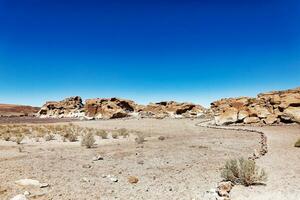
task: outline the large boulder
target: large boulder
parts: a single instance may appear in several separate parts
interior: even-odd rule
[[[73,97],[67,98],[61,101],[50,101],[45,103],[42,107],[36,115],[42,118],[72,118],[83,117],[84,115],[83,105],[81,97],[77,96]]]
[[[137,109],[137,105],[134,101],[116,98],[97,98],[95,99],[90,99],[86,100],[85,107],[85,113],[86,117],[90,118],[99,119],[108,119],[121,118],[128,117],[132,114],[133,116]]]

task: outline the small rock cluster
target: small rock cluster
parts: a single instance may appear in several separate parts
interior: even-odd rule
[[[215,116],[215,121],[216,125],[226,125],[234,123],[253,124],[263,124],[290,123],[295,122],[300,123],[300,88],[292,89],[291,90],[277,91],[259,94],[256,98],[243,97],[222,99],[218,101],[211,103],[211,109]]]

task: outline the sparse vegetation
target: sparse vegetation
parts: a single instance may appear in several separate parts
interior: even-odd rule
[[[117,131],[119,135],[119,136],[128,137],[129,135],[129,131],[127,129],[123,128],[119,129]]]
[[[14,140],[17,144],[21,144],[22,140],[23,142],[24,136],[22,135],[17,136]]]
[[[119,133],[117,132],[112,132],[111,135],[113,139],[117,139],[119,135]]]
[[[46,140],[44,141],[49,141],[54,140],[54,135],[53,134],[49,134],[47,135],[46,135],[44,139]]]
[[[296,147],[300,148],[300,137],[296,142],[294,146],[295,147]]]
[[[91,148],[93,147],[95,143],[95,139],[93,133],[91,132],[89,132],[85,134],[82,138],[81,145],[86,147],[87,148]]]
[[[104,130],[100,129],[101,130],[97,130],[95,134],[103,139],[107,139],[108,137],[108,132]]]
[[[138,144],[141,144],[145,142],[145,138],[144,135],[140,134],[136,136],[138,137],[135,138],[135,142]]]
[[[241,184],[247,186],[253,185],[256,184],[260,184],[266,181],[267,179],[267,175],[264,169],[260,169],[253,160],[249,160],[241,158],[239,159],[234,159],[227,161],[224,168],[221,173],[222,178],[226,180],[226,181],[230,181],[235,184]]]

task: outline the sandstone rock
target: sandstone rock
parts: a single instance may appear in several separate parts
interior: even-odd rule
[[[20,194],[10,199],[11,200],[27,200],[26,196],[22,194]]]
[[[82,101],[81,97],[78,96],[74,97],[66,98],[65,100],[57,102],[53,101],[49,102],[46,102],[40,110],[37,115],[38,116],[42,118],[75,118],[84,116],[84,113]]]
[[[257,117],[248,117],[244,119],[244,123],[247,124],[251,124],[260,122],[260,119]]]
[[[249,111],[244,110],[240,110],[242,111],[239,111],[238,115],[238,119],[239,121],[245,119],[247,117],[249,117]]]
[[[136,110],[136,106],[135,102],[129,100],[114,98],[103,99],[99,98],[97,99],[90,99],[86,100],[85,109],[85,115],[88,117],[98,119],[107,119],[122,118],[130,116],[130,113],[134,113]]]
[[[137,177],[131,176],[129,178],[128,176],[128,181],[129,183],[134,184],[138,183],[139,179]]]
[[[291,118],[289,119],[295,122],[300,123],[300,107],[289,107],[285,109],[283,113],[283,115],[284,115],[289,118]]]
[[[220,115],[215,117],[215,121],[217,125],[226,125],[237,122],[238,120],[238,109],[231,107],[229,108],[228,108]]]
[[[151,103],[140,110],[141,116],[143,117],[164,118],[168,117],[175,118],[180,118],[184,117],[189,118],[195,118],[200,116],[206,114],[206,109],[199,105],[194,104],[190,103],[181,103],[173,101],[162,101],[164,102],[152,103]]]
[[[94,161],[104,160],[104,158],[100,155],[96,155],[98,156],[95,156],[91,159]]]
[[[222,197],[229,197],[229,194],[233,186],[231,182],[229,181],[225,182],[221,182],[218,184],[217,191],[218,195]]]
[[[275,123],[278,122],[278,116],[274,115],[268,115],[266,119],[263,119],[263,122],[266,124],[270,125]]]
[[[211,103],[211,109],[215,117],[215,123],[218,125],[243,122],[247,124],[252,123],[259,123],[272,124],[280,122],[299,122],[300,94],[300,88],[297,88],[289,90],[268,92],[259,94],[256,98],[241,97],[237,98],[232,98],[222,99]],[[236,121],[234,108],[238,113]]]

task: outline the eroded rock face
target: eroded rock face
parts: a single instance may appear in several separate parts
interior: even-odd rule
[[[71,97],[64,100],[58,102],[54,101],[46,102],[40,110],[37,115],[38,116],[42,118],[72,118],[83,117],[84,115],[83,105],[81,97],[77,96],[75,97]]]
[[[234,123],[241,123],[250,124],[254,123],[269,124],[279,123],[280,122],[285,123],[296,122],[300,123],[300,88],[292,89],[291,90],[277,91],[259,94],[256,98],[242,97],[238,98],[234,98],[222,99],[218,101],[211,103],[211,108],[215,116],[215,121],[217,125],[224,125]]]
[[[86,100],[85,106],[84,108],[86,117],[90,118],[99,119],[110,119],[127,117],[133,114],[137,111],[137,105],[134,101],[116,98],[98,98],[96,99],[90,99]]]
[[[142,118],[143,117],[163,118],[167,117],[178,118],[194,118],[199,117],[205,114],[206,113],[206,109],[199,105],[194,104],[190,103],[181,103],[173,101],[163,101],[165,102],[152,103],[140,109],[139,112]]]

